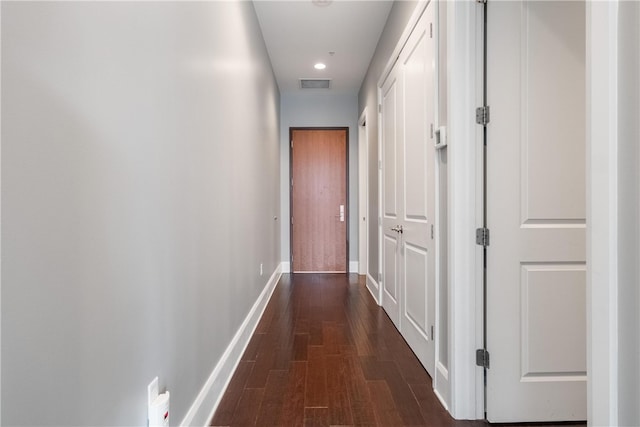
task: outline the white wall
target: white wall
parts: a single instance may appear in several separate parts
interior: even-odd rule
[[[290,216],[289,183],[290,176],[289,141],[289,127],[349,127],[349,133],[348,165],[349,171],[348,201],[349,227],[349,261],[358,262],[358,122],[357,97],[355,94],[326,91],[307,90],[298,92],[286,92],[281,95],[280,156],[281,169],[280,173],[281,247],[281,261],[288,263],[290,259],[290,229],[289,220]]]
[[[273,218],[279,214],[279,99],[278,90],[251,2],[124,3],[118,2],[3,2],[2,7],[2,333],[2,425],[146,425],[146,386],[157,374],[161,388],[171,390],[172,425],[180,422],[280,261],[280,225]],[[264,263],[265,276],[259,276],[259,263]]]

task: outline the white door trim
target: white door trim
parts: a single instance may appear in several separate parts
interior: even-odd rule
[[[378,181],[378,216],[377,220],[378,252],[378,272],[376,272],[377,276],[378,290],[378,296],[377,300],[379,305],[382,306],[383,302],[383,280],[382,276],[383,250],[383,237],[382,226],[383,204],[382,199],[383,195],[382,186],[382,132],[382,114],[381,107],[382,91],[381,84],[379,84],[377,90],[378,120],[377,119],[378,129],[377,153],[378,164],[376,164]]]
[[[586,32],[587,40],[587,121],[587,225],[587,398],[588,418],[590,425],[618,425],[618,306],[618,235],[618,170],[617,166],[618,142],[618,1],[602,2],[587,2],[586,9],[587,28]]]
[[[482,226],[482,132],[473,115],[474,109],[482,104],[482,54],[483,6],[476,2],[448,2],[447,18],[448,104],[449,136],[449,247],[448,261],[449,279],[449,355],[451,393],[449,411],[455,419],[484,419],[484,371],[475,365],[475,350],[483,347],[483,304],[482,285],[483,261],[481,248],[475,244],[475,229]]]
[[[369,154],[368,150],[367,113],[366,106],[360,116],[358,123],[359,134],[358,145],[358,156],[359,160],[358,169],[359,179],[358,192],[359,198],[358,221],[358,232],[359,248],[358,255],[359,259],[358,270],[358,274],[362,275],[366,275],[368,271],[368,227],[369,219],[367,209],[369,204],[368,191],[368,164]]]

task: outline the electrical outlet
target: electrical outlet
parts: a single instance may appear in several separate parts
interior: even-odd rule
[[[260,276],[264,275],[263,274],[263,263],[260,263]]]

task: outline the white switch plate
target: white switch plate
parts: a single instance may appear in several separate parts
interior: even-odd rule
[[[148,386],[148,410],[151,406],[151,403],[158,397],[159,393],[159,382],[158,377],[155,377],[152,381]]]

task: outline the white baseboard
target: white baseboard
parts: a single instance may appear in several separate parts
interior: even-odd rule
[[[359,262],[357,261],[349,261],[349,272],[352,273],[359,273]]]
[[[281,275],[283,266],[283,262],[275,270],[258,298],[212,372],[179,426],[208,426],[213,415],[252,336]]]
[[[281,270],[282,274],[289,273],[291,272],[290,266],[290,262],[284,262],[284,260],[281,264]]]
[[[379,296],[379,285],[370,274],[367,273],[366,278],[366,288],[367,288],[378,305],[380,305]]]

